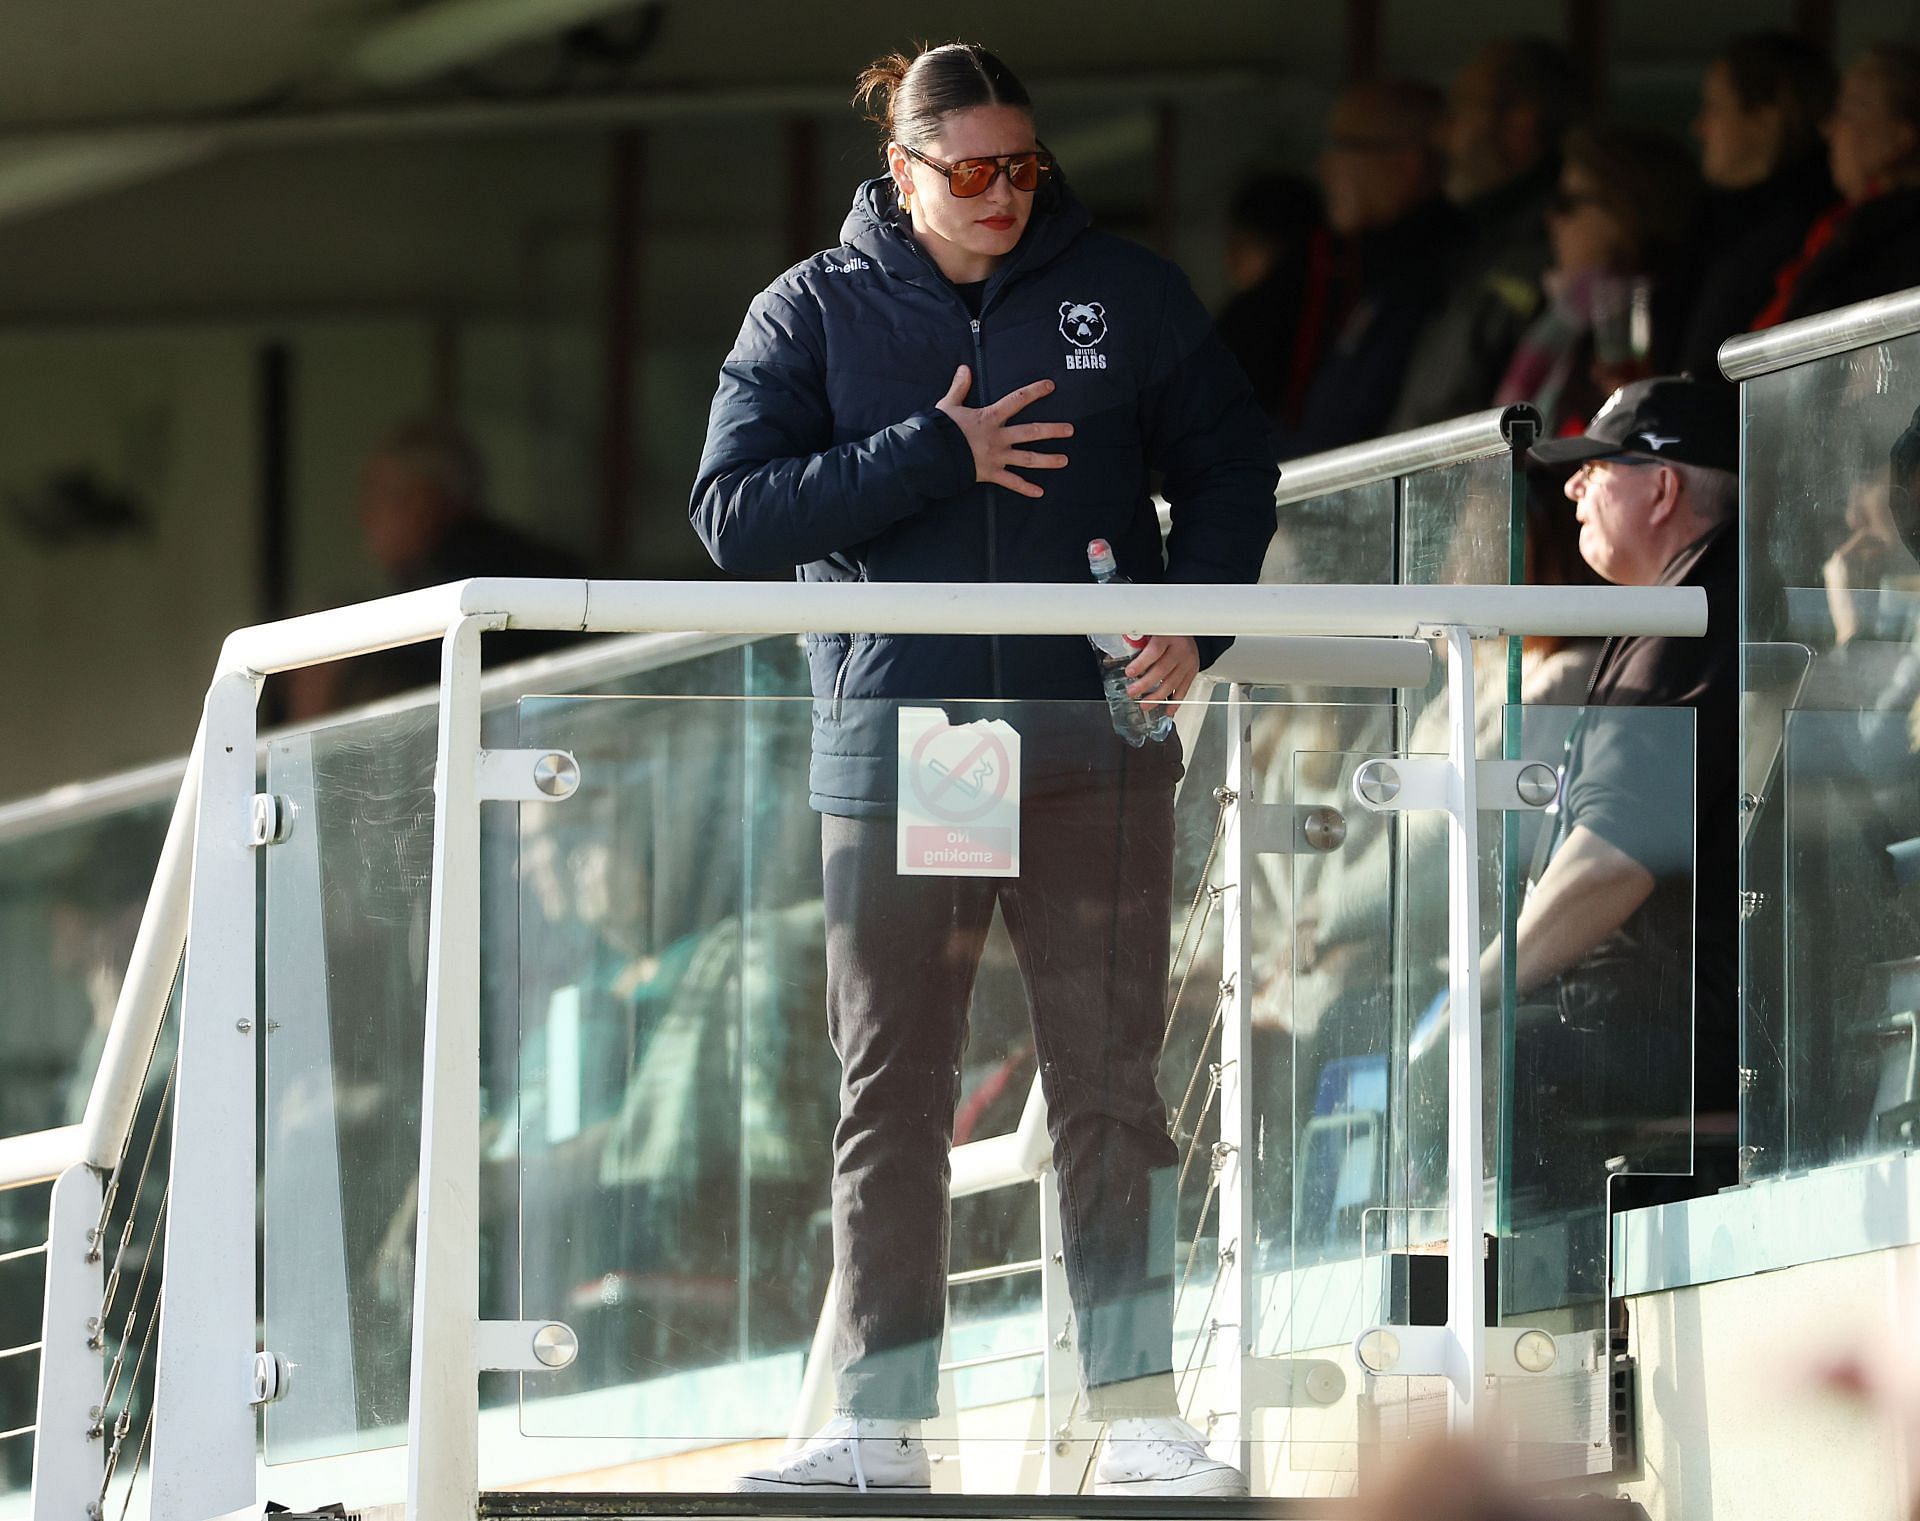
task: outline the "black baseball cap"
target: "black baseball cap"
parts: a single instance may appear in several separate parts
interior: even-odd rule
[[[1636,381],[1617,390],[1592,418],[1583,434],[1544,442],[1529,450],[1531,460],[1544,465],[1576,464],[1630,454],[1727,471],[1738,470],[1736,391],[1725,383],[1703,383],[1684,375]]]

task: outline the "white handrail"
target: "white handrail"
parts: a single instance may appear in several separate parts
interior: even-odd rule
[[[1266,658],[1300,661],[1295,679],[1320,684],[1397,686],[1423,683],[1432,656],[1424,647],[1395,642],[1441,625],[1464,625],[1486,635],[1701,634],[1706,624],[1705,594],[1694,588],[1052,585],[1048,584],[636,582],[483,578],[240,629],[222,647],[220,670],[264,674],[440,637],[461,616],[501,612],[513,628],[633,633],[781,633],[790,632],[1071,633],[1114,625],[1250,636],[1218,674],[1248,681]],[[187,847],[199,782],[196,738],[86,1112],[84,1160],[108,1169],[118,1157],[184,945],[189,867]],[[1370,652],[1353,635],[1380,646]]]
[[[450,745],[445,708],[450,688],[478,715],[477,651],[454,662],[455,630],[470,644],[478,625],[591,633],[721,632],[735,634],[817,632],[1074,635],[1112,626],[1247,638],[1357,636],[1389,643],[1452,628],[1458,638],[1521,635],[1699,635],[1707,625],[1706,596],[1694,588],[1307,586],[1129,586],[1014,584],[774,584],[478,579],[242,630],[226,641],[209,699],[274,672],[430,639],[446,639],[437,788],[452,786],[453,757],[477,750],[477,734]],[[191,853],[186,842],[199,807],[198,782],[219,763],[225,779],[209,836],[230,849],[243,829],[244,788],[235,781],[232,751],[245,743],[249,778],[256,735],[249,716],[200,743],[188,769],[103,1063],[82,1129],[87,1161],[100,1168],[117,1160],[123,1112],[137,1100],[151,1039],[183,947]],[[449,1425],[444,1387],[427,1400],[418,1380],[427,1359],[416,1346],[411,1502],[436,1494],[435,1510],[460,1513],[462,1489],[447,1482],[471,1469],[463,1444],[471,1411]],[[187,1457],[197,1431],[177,1388],[155,1442],[156,1474],[166,1468],[170,1514],[185,1514],[209,1494],[227,1495],[238,1480],[195,1472]],[[471,1214],[470,1180],[443,1167],[429,1187],[423,1158],[418,1269],[446,1271],[440,1253],[477,1235],[477,1222],[463,1217],[426,1232],[430,1194]],[[423,1154],[437,1135],[457,1162],[472,1149],[462,1110],[476,1100],[463,1074],[450,1074],[432,1124],[422,1115]],[[201,997],[228,1034],[249,1035],[251,983],[250,940],[244,978],[208,981],[220,998]],[[469,777],[436,811],[436,851],[478,830]],[[1036,1165],[1040,1129],[1024,1118],[1007,1156],[979,1154],[981,1178]],[[466,971],[477,914],[470,902],[456,915],[436,906],[436,933]],[[170,1302],[162,1320],[162,1345],[192,1329],[193,1305]],[[252,935],[251,890],[219,893],[242,918]],[[203,1369],[212,1387],[236,1376],[236,1362]],[[1381,651],[1398,672],[1412,674],[1404,649]],[[168,1238],[197,1227],[177,1207]],[[228,1327],[213,1337],[238,1346],[249,1337]],[[429,1019],[443,1001],[430,978]],[[449,1006],[458,1014],[473,1001],[463,991]],[[436,861],[436,894],[445,883],[445,862]],[[415,1300],[434,1302],[423,1277]],[[245,1115],[250,1159],[252,1110]],[[231,938],[244,932],[222,917]],[[452,1307],[464,1325],[469,1308]],[[429,1454],[421,1438],[436,1432]]]
[[[236,631],[222,648],[221,670],[265,674],[436,638],[461,617],[502,614],[512,629],[609,633],[704,631],[738,633],[1010,634],[1071,635],[1114,625],[1201,636],[1418,637],[1444,626],[1467,626],[1478,636],[1701,636],[1707,628],[1705,592],[1689,587],[1274,585],[1131,585],[1023,583],[794,583],[591,581],[479,578]]]
[[[50,1180],[83,1159],[82,1126],[71,1125],[0,1139],[0,1191]]]

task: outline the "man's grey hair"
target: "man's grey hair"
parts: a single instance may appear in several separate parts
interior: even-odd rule
[[[454,422],[438,418],[417,418],[400,424],[384,435],[374,453],[404,468],[409,474],[434,486],[451,506],[462,512],[479,512],[486,492],[484,465],[470,436]]]
[[[1733,471],[1672,461],[1663,461],[1679,478],[1685,500],[1695,516],[1707,524],[1717,524],[1732,519],[1738,509],[1738,475]]]

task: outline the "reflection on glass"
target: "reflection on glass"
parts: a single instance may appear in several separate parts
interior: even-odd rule
[[[1057,1146],[1079,1154],[1065,1208],[1081,1211],[1069,1275],[1079,1293],[1094,1385],[1167,1376],[1172,1288],[1174,1219],[1209,1235],[1211,1095],[1203,1072],[1217,1038],[1216,1001],[1198,993],[1170,1012],[1172,952],[1183,929],[1185,983],[1210,990],[1218,981],[1217,926],[1175,918],[1171,894],[1210,859],[1219,813],[1208,788],[1188,788],[1178,825],[1169,806],[1178,750],[1123,751],[1102,706],[1066,704],[997,707],[1022,735],[1021,862],[1015,879],[898,875],[894,820],[816,816],[804,790],[813,709],[810,703],[546,700],[523,705],[523,743],[571,749],[590,781],[563,808],[527,808],[523,824],[521,1168],[525,1314],[577,1316],[584,1354],[572,1370],[528,1383],[525,1428],[744,1438],[783,1433],[794,1419],[807,1347],[826,1299],[837,1207],[873,1244],[840,1264],[840,1401],[879,1399],[903,1416],[934,1414],[942,1363],[970,1364],[1017,1340],[1032,1347],[1036,1272],[980,1279],[949,1298],[944,1273],[975,1274],[1038,1256],[1032,1189],[960,1201],[952,1251],[943,1249],[947,1146],[1012,1136],[1038,1071],[1052,1089]],[[895,1107],[842,1106],[836,1049],[849,1065],[848,1088]],[[1139,1137],[1138,1179],[1114,1181],[1129,1137]],[[1111,753],[1120,770],[1088,777],[1076,756]],[[665,1382],[655,1394],[593,1399],[639,1381]],[[704,1368],[709,1400],[676,1397]],[[827,1187],[837,1148],[845,1187],[837,1201]],[[1165,1118],[1177,1106],[1183,1127],[1169,1142]],[[1193,1273],[1189,1292],[1204,1294],[1211,1272]]]
[[[1908,336],[1759,377],[1743,386],[1743,596],[1744,712],[1741,979],[1743,994],[1742,1156],[1748,1178],[1802,1170],[1906,1148],[1915,1137],[1913,964],[1920,956],[1914,862],[1920,830],[1915,703],[1920,694],[1920,574],[1913,509],[1920,436],[1914,427],[1920,337]]]
[[[436,711],[431,705],[276,741],[268,749],[267,786],[293,804],[288,841],[266,853],[265,940],[267,1097],[265,1106],[264,1297],[267,1343],[297,1368],[292,1387],[265,1413],[269,1452],[279,1461],[356,1449],[367,1432],[389,1442],[404,1432],[408,1392],[428,913],[431,880]]]
[[[97,817],[35,829],[28,825],[0,842],[0,965],[5,965],[9,1015],[0,1025],[0,1135],[20,1134],[79,1121],[125,972],[171,810],[171,797],[162,793]]]
[[[1526,878],[1514,960],[1518,999],[1505,1050],[1513,1105],[1500,1138],[1504,1157],[1499,1312],[1528,1321],[1540,1311],[1570,1311],[1554,1326],[1602,1327],[1607,1209],[1611,1180],[1631,1174],[1688,1175],[1694,1165],[1694,711],[1687,709],[1528,706],[1507,711],[1519,758],[1552,769],[1560,779],[1555,799],[1544,811],[1517,816]],[[1636,906],[1616,912],[1611,884],[1618,881]]]

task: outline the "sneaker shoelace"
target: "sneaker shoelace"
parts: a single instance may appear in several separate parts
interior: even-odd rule
[[[864,1494],[868,1488],[861,1448],[863,1440],[860,1434],[860,1422],[858,1418],[844,1418],[821,1433],[822,1437],[831,1438],[837,1436],[842,1438],[841,1444],[849,1453],[858,1491]],[[795,1457],[805,1459],[802,1466],[809,1471],[815,1469],[824,1453],[830,1449],[831,1441],[823,1442],[816,1439],[815,1444]],[[911,1439],[904,1433],[895,1439],[898,1452],[903,1457],[911,1452]]]

